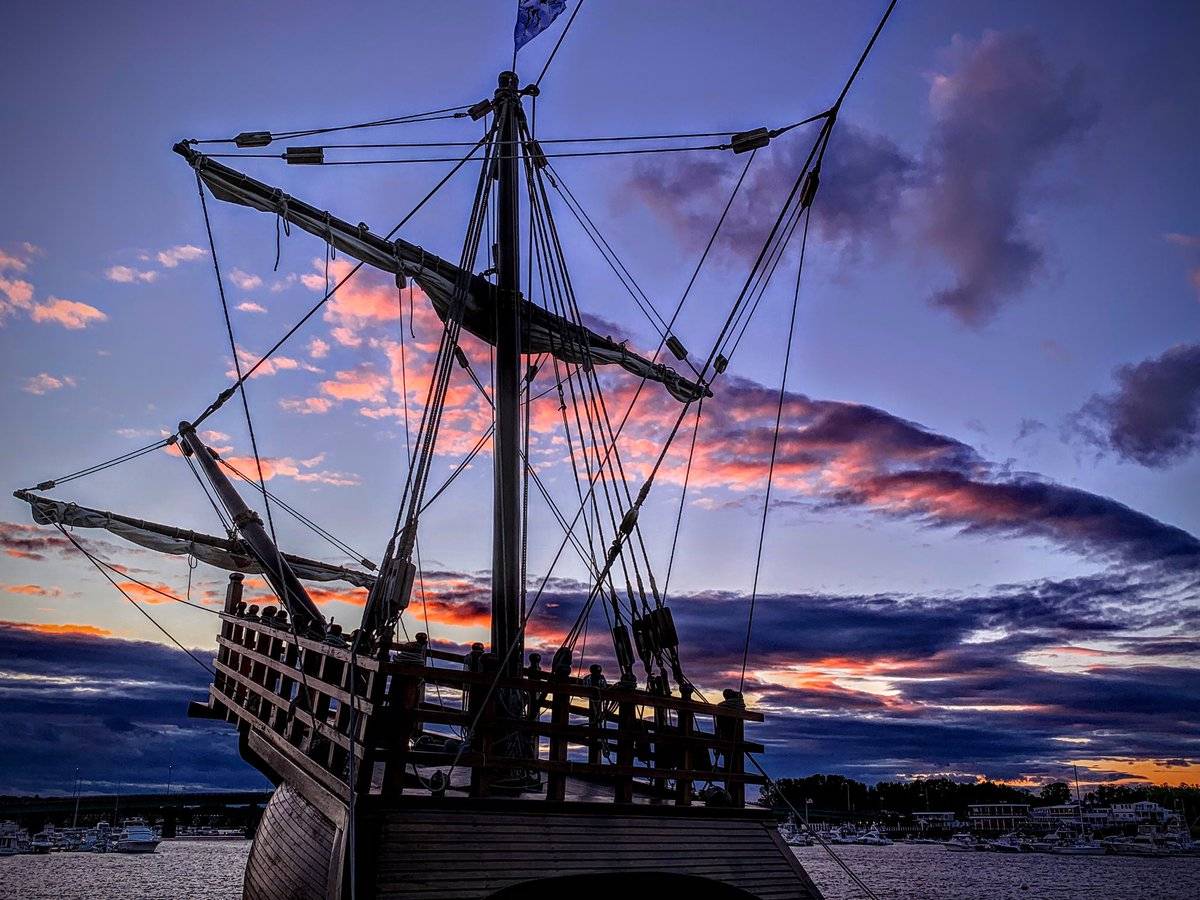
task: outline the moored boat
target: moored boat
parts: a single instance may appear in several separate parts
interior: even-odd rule
[[[161,840],[150,827],[141,819],[129,819],[124,822],[122,830],[115,836],[112,848],[121,853],[138,854],[154,853]]]

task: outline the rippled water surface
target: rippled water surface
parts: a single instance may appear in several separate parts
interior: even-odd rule
[[[1200,900],[1200,858],[1143,859],[1120,857],[1060,857],[1036,854],[951,853],[935,845],[897,845],[885,847],[838,846],[838,853],[882,900],[1035,900]],[[240,896],[242,874],[250,845],[248,841],[167,841],[153,855],[95,854],[62,854],[0,858],[0,898],[54,898],[58,900],[147,900],[157,898],[208,900],[237,900]],[[821,848],[797,848],[795,853],[830,900],[857,900],[863,896]]]
[[[60,900],[167,900],[238,900],[241,895],[242,874],[250,847],[250,841],[178,841],[162,842],[154,854],[90,853],[57,853],[45,855],[25,855],[0,858],[0,898],[7,900],[19,898],[56,898]]]
[[[1200,858],[1067,857],[1041,854],[954,853],[936,845],[894,845],[886,847],[836,846],[838,854],[881,900],[917,898],[924,900],[1133,900],[1200,900]],[[795,848],[795,853],[829,900],[857,900],[864,896],[821,847]]]

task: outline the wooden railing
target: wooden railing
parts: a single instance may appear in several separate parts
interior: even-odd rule
[[[746,784],[762,784],[762,776],[745,772],[744,753],[762,751],[762,745],[745,740],[744,723],[762,721],[762,714],[744,709],[734,691],[721,704],[604,684],[539,669],[535,654],[529,667],[516,677],[497,677],[493,660],[479,645],[467,656],[433,649],[421,634],[414,642],[354,655],[340,638],[318,640],[293,634],[285,615],[271,607],[260,610],[241,601],[241,576],[230,577],[209,703],[213,713],[256,733],[336,796],[379,791],[392,797],[417,787],[439,793],[448,783],[433,772],[469,771],[471,795],[542,794],[550,801],[566,800],[568,778],[606,786],[614,803],[632,803],[636,794],[660,803],[744,806]]]

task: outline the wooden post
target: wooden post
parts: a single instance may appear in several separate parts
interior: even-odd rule
[[[676,779],[676,806],[691,806],[692,780],[689,776],[694,767],[695,756],[690,740],[695,735],[694,720],[694,712],[681,708],[677,713],[679,734],[682,740],[679,757],[680,761],[679,773]],[[694,690],[686,684],[681,687],[681,697],[686,701],[690,701]]]
[[[655,768],[670,768],[678,757],[676,748],[663,742],[662,737],[669,729],[669,720],[666,708],[656,704],[653,709],[654,723],[654,731],[651,757]],[[670,696],[670,691],[665,675],[655,676],[651,684],[652,692],[658,696]],[[650,801],[658,804],[666,793],[666,777],[659,777],[652,780],[655,793]]]
[[[565,730],[569,722],[571,697],[567,690],[570,668],[556,669],[552,674],[551,728],[548,757],[551,762],[566,763],[567,757],[568,743]],[[559,771],[550,771],[547,778],[547,801],[562,802],[565,798],[566,774]]]
[[[739,775],[744,773],[744,764],[743,753],[740,745],[744,738],[744,720],[739,717],[718,715],[714,716],[716,733],[722,738],[736,743],[733,748],[725,751],[723,770],[728,775]],[[745,782],[739,779],[735,781],[727,778],[724,783],[734,807],[741,808],[745,806]],[[725,699],[717,706],[737,709],[745,709],[744,701],[740,692],[727,688],[723,693]]]
[[[637,723],[635,703],[631,700],[620,700],[618,706],[617,766],[627,769],[634,765],[634,737],[633,732]],[[631,774],[617,774],[615,781],[614,802],[619,803],[631,803],[633,798],[633,779]]]

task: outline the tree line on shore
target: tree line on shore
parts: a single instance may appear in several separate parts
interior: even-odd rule
[[[783,807],[789,803],[802,812],[807,804],[811,810],[908,814],[923,811],[947,811],[965,815],[968,805],[988,803],[1011,803],[1047,806],[1070,803],[1075,800],[1073,788],[1064,782],[1054,782],[1033,790],[987,780],[962,782],[943,777],[893,782],[880,782],[870,785],[836,774],[819,774],[800,778],[781,778],[761,789],[760,804],[772,807]],[[1172,810],[1181,805],[1192,817],[1200,813],[1200,785],[1104,784],[1082,792],[1085,805],[1108,806],[1117,803],[1150,801]]]

